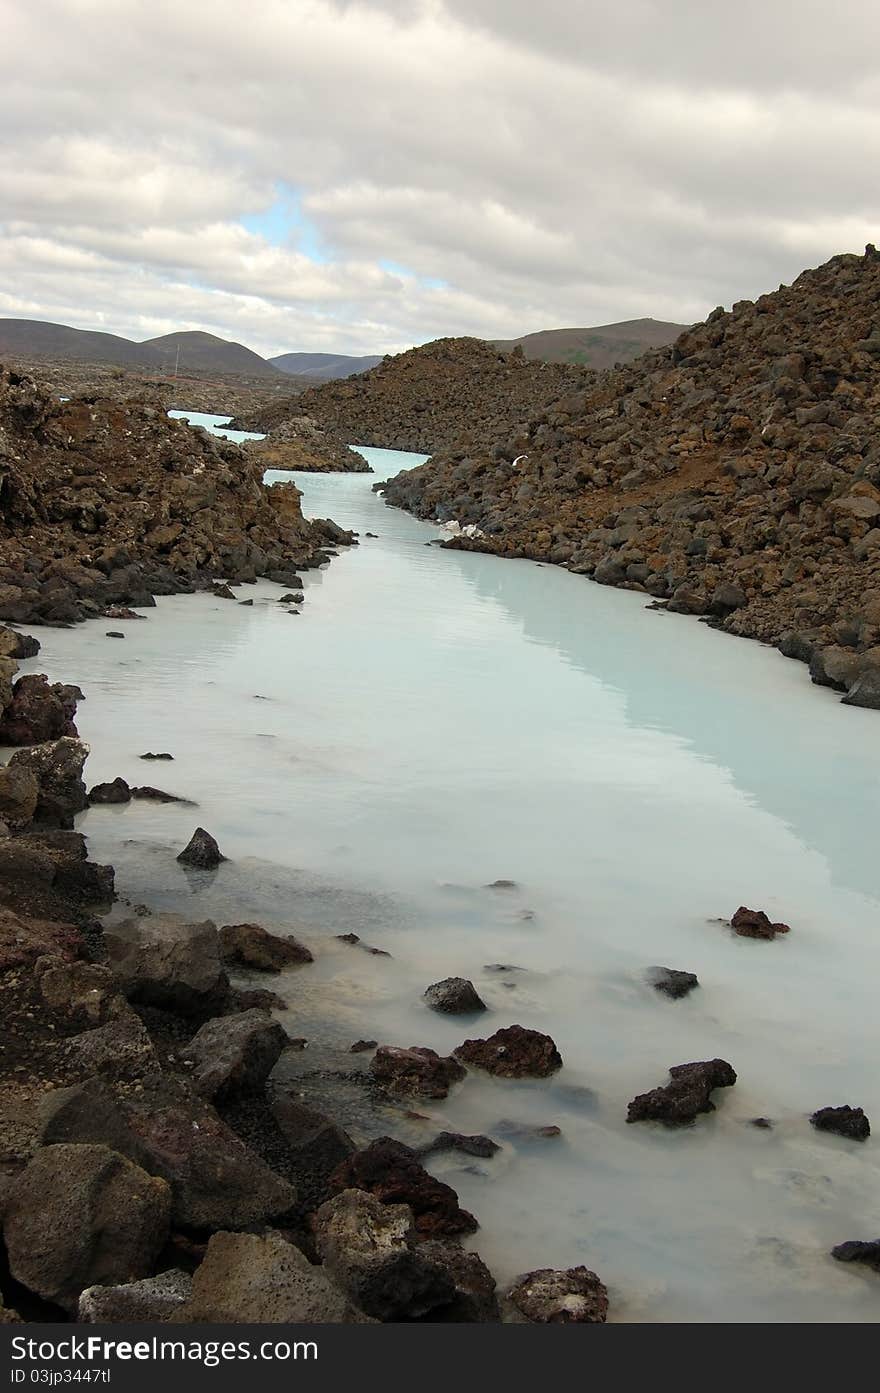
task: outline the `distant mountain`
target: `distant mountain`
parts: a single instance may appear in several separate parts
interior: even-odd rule
[[[69,326],[42,321],[0,318],[0,353],[22,358],[39,357],[111,365],[154,372],[173,372],[178,361],[180,374],[194,371],[219,375],[232,374],[280,379],[282,374],[264,359],[241,344],[206,333],[194,331],[182,331],[139,342],[105,332],[77,329]]]
[[[0,318],[0,353],[21,357],[44,356],[49,358],[79,360],[95,363],[99,362],[131,368],[161,369],[163,361],[161,355],[153,348],[110,333],[80,329],[44,321]]]
[[[278,370],[258,354],[239,343],[227,340],[206,332],[194,331],[177,331],[148,340],[142,347],[154,349],[159,354],[164,367],[173,369],[179,357],[180,369],[222,374],[229,373],[251,376],[276,377]]]
[[[612,367],[617,363],[628,363],[648,350],[665,346],[673,341],[691,326],[644,318],[589,328],[567,328],[535,332],[516,339],[492,341],[495,346],[508,351],[520,346],[527,358],[540,361],[577,364],[600,370]]]
[[[317,353],[289,352],[267,360],[281,371],[306,377],[320,381],[326,381],[344,378],[367,371],[376,366],[382,361],[381,355],[354,356]]]

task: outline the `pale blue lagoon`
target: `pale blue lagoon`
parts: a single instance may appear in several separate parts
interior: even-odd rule
[[[773,650],[716,633],[690,618],[647,611],[645,597],[600,587],[556,568],[439,549],[440,529],[386,507],[371,485],[420,458],[364,448],[374,475],[295,475],[307,512],[358,530],[361,543],[305,577],[303,613],[292,617],[268,582],[240,588],[251,608],[205,594],[161,599],[145,620],[123,623],[125,643],[106,640],[107,621],[39,633],[44,651],[26,667],[84,685],[79,730],[92,747],[87,778],[154,782],[198,801],[198,809],[139,804],[90,810],[81,821],[94,857],[114,863],[122,896],[220,922],[255,920],[302,935],[317,962],[271,984],[287,996],[286,1028],[312,1044],[282,1065],[283,1082],[314,1097],[313,1069],[359,1067],[347,1048],[358,1037],[448,1049],[514,1021],[552,1034],[566,1065],[551,1081],[508,1084],[471,1075],[442,1103],[415,1102],[426,1123],[367,1108],[357,1087],[338,1084],[339,1104],[356,1133],[427,1139],[440,1129],[490,1133],[504,1120],[561,1126],[561,1139],[507,1143],[491,1162],[449,1153],[434,1165],[482,1224],[472,1242],[501,1281],[530,1268],[586,1263],[609,1284],[612,1320],[873,1321],[880,1310],[878,1279],[828,1257],[837,1242],[880,1236],[880,1165],[874,1139],[863,1145],[813,1131],[807,1115],[821,1105],[858,1104],[880,1125],[878,1058],[880,730],[876,713],[846,708]],[[733,1063],[739,1083],[715,1095],[719,1110],[678,1133],[625,1122],[628,1100],[665,1079],[668,1065],[717,1056]],[[428,983],[453,974],[472,978],[491,1010],[477,1021],[457,1022],[426,1010],[420,995]],[[198,822],[210,829],[230,860],[211,878],[188,878],[174,858]],[[769,943],[737,939],[719,923],[744,903],[791,924],[788,937]],[[668,1001],[644,981],[653,964],[695,971],[702,986],[684,1001]],[[334,938],[349,931],[393,955],[375,958]],[[136,757],[146,749],[172,751],[175,763],[145,766]],[[517,882],[508,892],[484,888],[500,877]],[[758,1114],[775,1120],[770,1132],[749,1125]]]

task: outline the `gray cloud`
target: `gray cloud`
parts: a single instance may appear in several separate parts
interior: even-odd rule
[[[646,314],[685,321],[790,279],[804,266],[877,237],[880,209],[875,172],[880,154],[880,12],[871,0],[839,0],[832,14],[823,0],[675,0],[542,0],[268,0],[246,9],[236,0],[144,4],[137,0],[45,0],[4,16],[5,82],[0,92],[0,121],[8,137],[0,154],[0,313],[52,318],[144,336],[182,325],[233,335],[260,349],[394,350],[448,332],[511,335],[551,325],[594,323]],[[293,191],[304,216],[279,246],[258,230],[282,191]]]

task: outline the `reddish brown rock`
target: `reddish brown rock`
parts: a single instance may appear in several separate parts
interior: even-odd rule
[[[40,673],[21,676],[14,684],[11,704],[7,706],[0,719],[0,744],[23,746],[33,745],[55,740],[67,736],[76,738],[78,734],[74,719],[77,706],[78,688],[60,683],[50,684],[48,678]]]
[[[453,1057],[443,1057],[427,1047],[399,1047],[380,1045],[370,1063],[370,1074],[390,1093],[445,1099],[452,1084],[464,1078],[466,1071]]]
[[[752,910],[741,906],[731,918],[730,925],[739,936],[769,940],[773,939],[778,935],[790,932],[790,928],[787,924],[771,922],[765,912],[760,910]]]
[[[563,1061],[552,1038],[540,1032],[514,1025],[499,1030],[487,1039],[469,1039],[456,1049],[455,1056],[471,1067],[477,1067],[499,1077],[517,1078],[528,1077],[544,1078],[560,1069]]]
[[[449,1185],[432,1177],[419,1162],[417,1155],[412,1149],[389,1137],[378,1139],[343,1162],[332,1175],[330,1182],[331,1190],[335,1193],[350,1189],[364,1190],[388,1205],[406,1204],[412,1210],[415,1229],[425,1237],[446,1237],[475,1232],[479,1225],[474,1216],[460,1207],[457,1194]]]
[[[220,930],[220,949],[225,962],[243,965],[256,970],[276,973],[289,966],[314,962],[313,956],[309,949],[292,936],[273,935],[257,924],[224,925]]]

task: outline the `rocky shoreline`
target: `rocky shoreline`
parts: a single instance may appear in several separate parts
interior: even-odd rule
[[[13,681],[3,719],[18,700],[17,749],[0,769],[0,1148],[0,1321],[309,1322],[603,1323],[614,1304],[599,1274],[584,1266],[523,1272],[500,1292],[489,1268],[466,1242],[479,1228],[479,1217],[462,1208],[455,1190],[426,1169],[432,1155],[451,1150],[488,1161],[523,1130],[507,1124],[495,1138],[444,1131],[415,1147],[386,1134],[359,1145],[334,1115],[332,1070],[316,1080],[307,1104],[277,1063],[305,1042],[290,1037],[272,1013],[288,1004],[272,990],[297,973],[306,987],[314,954],[300,939],[247,922],[222,925],[129,904],[110,867],[92,864],[74,820],[87,806],[106,801],[82,779],[88,750],[75,731],[79,690],[30,673]],[[501,1080],[547,1080],[565,1066],[552,1037],[515,1024],[471,1035],[486,1007],[469,980],[449,977],[425,988],[424,1005],[461,1022],[462,1041],[449,1053],[359,1040],[347,1048],[367,1063],[345,1078],[403,1121],[413,1107],[466,1087],[471,1072]],[[631,1100],[625,1121],[674,1128],[697,1125],[738,1078],[726,1059],[672,1065],[668,1080]],[[809,1120],[814,1128],[864,1143],[871,1127],[861,1108],[820,1107]],[[200,827],[176,857],[201,875],[222,874],[223,853]],[[722,926],[744,939],[771,940],[792,930],[742,906]],[[647,975],[655,989],[673,999],[700,987],[695,975],[658,966]],[[836,1260],[876,1266],[876,1241],[848,1240],[833,1249]],[[33,640],[1,629],[2,646],[34,654]],[[526,1136],[553,1138],[560,1129],[526,1127]]]
[[[476,435],[451,449],[442,445],[427,463],[378,486],[386,501],[423,517],[456,524],[465,532],[446,545],[561,565],[598,582],[647,594],[657,607],[700,617],[724,631],[775,645],[785,655],[808,663],[813,681],[841,692],[845,704],[880,709],[880,333],[875,314],[880,291],[880,255],[870,246],[864,256],[841,255],[770,294],[715,311],[672,345],[598,377],[534,414],[524,425],[515,404],[491,445]]]
[[[338,439],[375,447],[424,453],[453,447],[462,440],[490,443],[509,432],[516,422],[525,422],[564,393],[584,388],[596,376],[588,369],[573,365],[526,360],[521,350],[500,351],[484,341],[470,338],[441,339],[386,359],[366,373],[312,387],[295,398],[274,400],[236,417],[233,428],[274,432],[292,417],[306,414]]]
[[[236,445],[172,419],[150,399],[76,398],[62,404],[31,379],[0,366],[0,618],[13,623],[63,625],[96,616],[119,617],[129,607],[152,606],[155,596],[252,582],[261,576],[298,591],[298,570],[324,565],[336,546],[353,544],[354,537],[328,520],[304,520],[298,490],[291,482],[267,488],[262,482],[263,466]]]
[[[609,1299],[598,1276],[584,1268],[526,1273],[499,1299],[495,1281],[478,1254],[459,1245],[479,1224],[459,1206],[455,1191],[424,1169],[421,1156],[450,1147],[485,1156],[499,1148],[490,1139],[445,1133],[419,1151],[387,1136],[360,1148],[330,1114],[304,1105],[296,1092],[272,1085],[269,1078],[283,1051],[300,1047],[272,1016],[285,1003],[271,989],[236,986],[233,975],[243,969],[273,985],[284,973],[307,971],[313,956],[305,944],[254,925],[194,921],[139,905],[105,917],[118,892],[112,867],[92,864],[74,819],[111,784],[87,792],[83,772],[88,750],[76,733],[76,706],[83,693],[31,674],[13,680],[15,659],[8,657],[4,720],[19,747],[0,771],[0,976],[0,1205],[5,1253],[0,1275],[2,1321],[490,1321],[604,1321]],[[550,1038],[514,1025],[484,1040],[464,1040],[456,1058],[362,1041],[372,1057],[362,1083],[379,1095],[406,1100],[439,1096],[473,1067],[511,1077],[542,1077],[562,1064]],[[434,1009],[472,1014],[472,986],[451,980],[431,987],[425,996]],[[178,858],[206,874],[225,859],[209,834],[200,828]],[[5,650],[34,653],[35,642],[9,629],[0,630]]]
[[[300,415],[289,418],[270,431],[262,440],[245,442],[244,447],[250,457],[256,460],[264,470],[271,469],[320,473],[343,472],[373,472],[363,455],[328,432],[321,429],[310,416]]]

